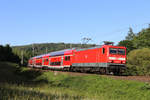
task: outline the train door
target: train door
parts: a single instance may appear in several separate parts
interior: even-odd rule
[[[63,66],[63,61],[64,63],[63,59],[63,55],[61,58],[61,66]]]
[[[97,52],[96,55],[96,63],[98,64],[100,62],[101,56],[101,48],[97,48],[99,49],[95,52]]]
[[[42,66],[44,66],[44,58],[42,56]]]
[[[64,63],[64,66],[70,66],[71,64],[71,57],[66,55],[65,57],[64,55],[64,61],[63,59]]]
[[[101,63],[106,63],[107,61],[107,56],[106,58],[107,54],[107,48],[105,47],[101,47],[103,48],[100,48],[99,61]]]
[[[51,57],[49,57],[49,62],[48,66],[51,66]]]
[[[44,57],[44,64],[43,62],[44,66],[48,66],[49,64],[49,60],[47,56],[45,59]]]

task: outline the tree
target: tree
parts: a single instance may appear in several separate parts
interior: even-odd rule
[[[135,38],[133,40],[134,47],[139,48],[145,48],[143,47],[149,48],[150,46],[150,29],[148,28],[149,29],[144,29],[140,32],[139,32]]]
[[[131,27],[130,26],[128,33],[128,35],[124,38],[127,40],[134,40],[132,39],[136,36],[135,35]]]
[[[7,61],[10,61],[12,56],[13,56],[12,49],[9,45],[10,44],[6,44],[5,48],[4,46],[4,51],[5,57]]]
[[[141,48],[143,49],[138,49],[131,51],[128,55],[128,56],[127,63],[128,61],[127,65],[128,69],[128,74],[133,75],[150,75],[150,49],[148,48]]]
[[[123,46],[127,48],[127,55],[131,50],[136,49],[134,46],[132,41],[130,40],[123,40],[119,42],[118,45],[119,46]]]
[[[0,45],[0,61],[7,61],[11,62],[20,63],[20,61],[19,57],[12,52],[12,49],[8,44],[5,46]]]
[[[4,61],[5,60],[4,49],[4,48],[1,44],[0,47],[0,61]]]

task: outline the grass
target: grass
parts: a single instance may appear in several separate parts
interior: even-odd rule
[[[93,75],[75,76],[71,76],[67,74],[63,73],[43,72],[29,69],[24,67],[20,68],[15,64],[9,63],[0,63],[0,100],[52,100],[149,100],[150,96],[150,85],[149,83],[145,83],[133,81],[121,80],[117,80],[102,76],[98,75]],[[3,77],[5,76],[6,78]]]
[[[48,89],[44,87],[27,87],[23,85],[17,86],[19,85],[11,84],[0,84],[1,85],[2,85],[4,86],[0,88],[0,96],[1,94],[0,99],[3,100],[35,100],[33,99],[38,100],[77,100],[82,99],[82,97],[77,95],[71,95],[67,93],[67,92],[71,93],[68,91],[64,91],[60,89],[58,90],[59,89],[50,88],[52,89],[48,88]],[[49,91],[47,90],[50,89]]]

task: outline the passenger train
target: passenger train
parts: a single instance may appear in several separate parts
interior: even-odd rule
[[[31,67],[36,68],[47,69],[71,71],[90,72],[94,72],[104,74],[111,74],[109,73],[115,74],[122,73],[126,68],[126,48],[121,46],[116,46],[105,44],[103,45],[90,48],[79,49],[75,48],[62,50],[48,53],[30,58],[28,62],[28,66]]]

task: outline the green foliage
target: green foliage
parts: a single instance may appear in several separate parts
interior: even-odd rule
[[[31,52],[20,49],[16,48],[13,48],[13,53],[18,56],[19,56],[19,59],[22,59],[23,56],[23,64],[25,67],[28,63],[28,59],[31,57],[32,53]]]
[[[123,46],[127,47],[127,53],[135,49],[145,48],[149,48],[150,46],[150,41],[149,43],[150,39],[150,28],[144,29],[138,33],[136,34],[133,33],[132,28],[129,28],[129,30],[128,35],[127,35],[125,40],[120,41],[118,44],[119,46]]]
[[[149,43],[150,39],[150,28],[146,29],[144,29],[140,32],[138,33],[136,37],[134,37],[133,41],[134,47],[139,48],[143,48],[143,47],[147,48],[150,47],[150,41]]]
[[[150,90],[150,84],[149,83],[145,83],[145,85],[140,89],[146,90]]]
[[[20,60],[18,56],[12,52],[12,48],[8,45],[4,46],[0,45],[0,61],[8,61],[18,63],[20,63]]]
[[[5,83],[0,83],[0,100],[82,100],[85,98],[79,95],[76,95],[75,92],[73,94],[72,91],[60,90],[62,89],[57,90],[52,88],[48,88],[43,86],[35,87],[31,87],[27,86],[27,87],[22,84],[23,85],[11,84],[6,83],[4,84]]]
[[[136,49],[135,48],[132,41],[130,40],[123,40],[119,42],[118,45],[119,46],[125,46],[127,49],[127,54],[132,50]]]
[[[130,26],[128,34],[126,37],[126,40],[133,40],[134,36],[135,38],[135,33],[134,35],[132,28]]]
[[[128,72],[129,74],[134,75],[150,75],[150,49],[148,48],[142,48],[144,49],[139,49],[131,51],[128,55],[127,64],[128,69],[129,67]]]
[[[118,44],[118,46],[125,46],[127,49],[127,54],[131,51],[137,48],[135,46],[134,48],[133,39],[135,38],[136,34],[134,34],[132,28],[129,28],[129,30],[128,34],[125,38],[125,40],[120,41]]]

